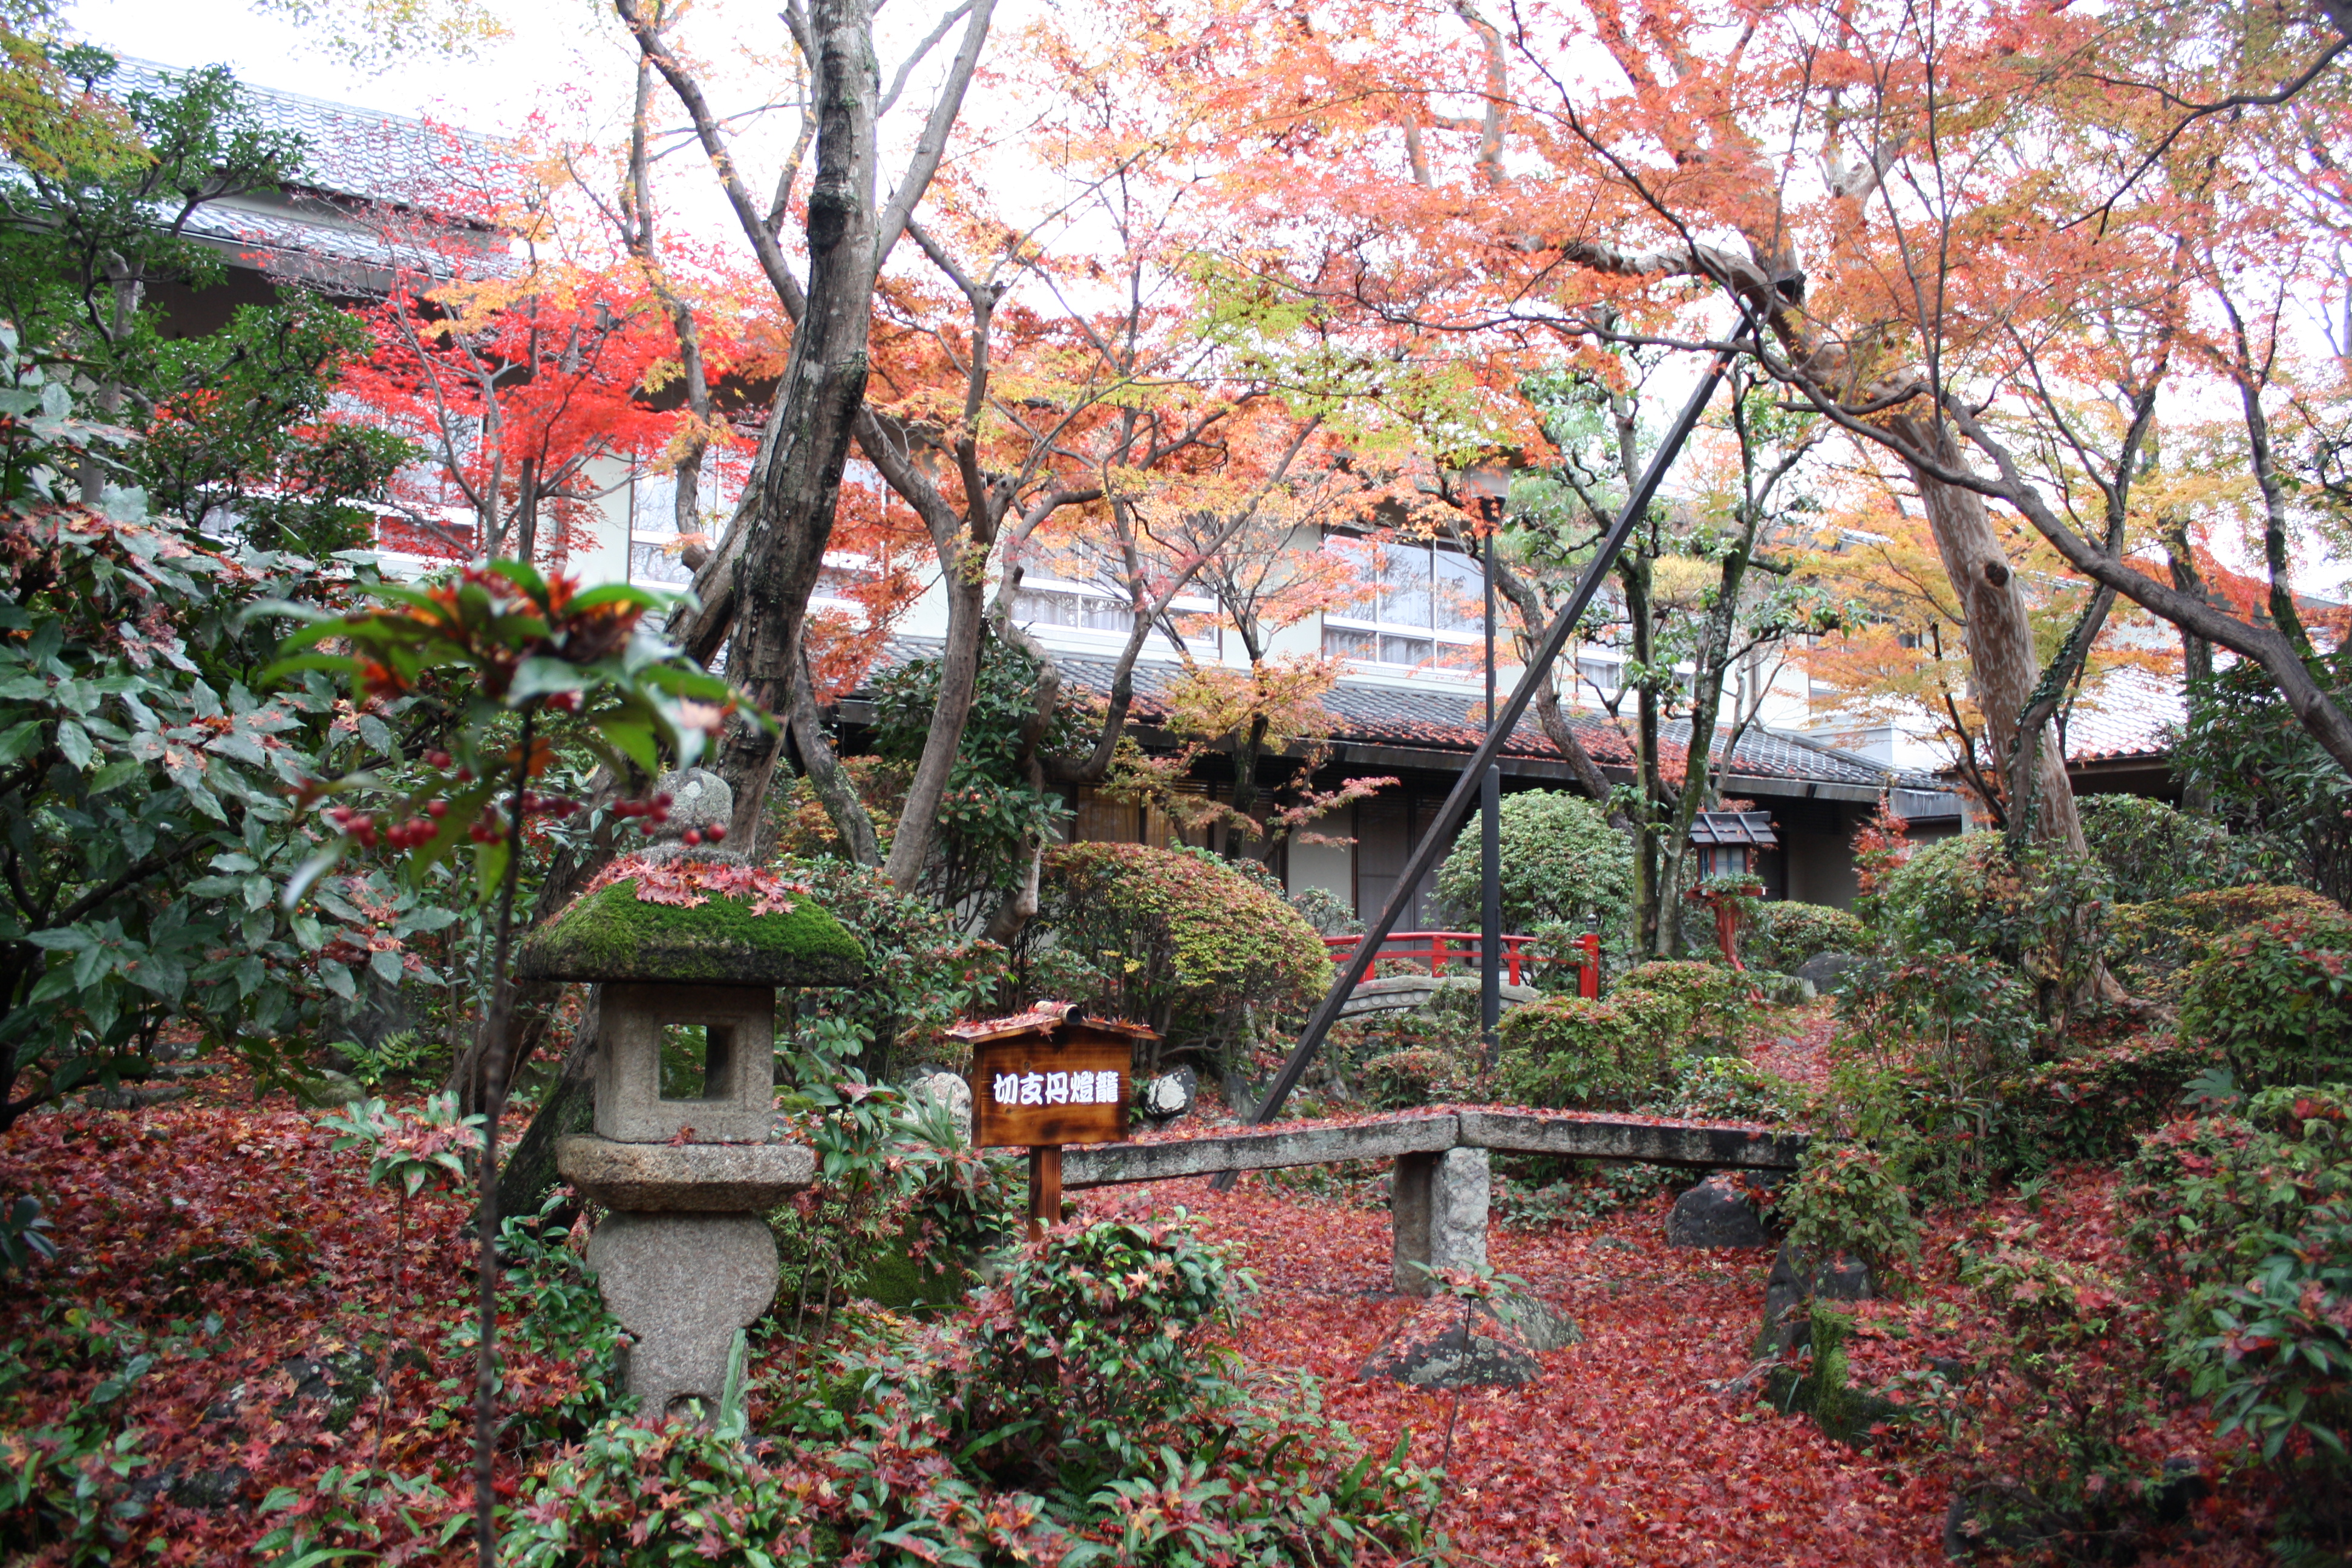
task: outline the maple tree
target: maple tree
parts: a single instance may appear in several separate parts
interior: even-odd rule
[[[2069,788],[2042,730],[2114,595],[2264,666],[2324,744],[2352,759],[2352,735],[2299,658],[2293,634],[2227,615],[2131,564],[2130,499],[2162,394],[2196,385],[2184,331],[2195,319],[2184,258],[2212,228],[2186,174],[2216,166],[2247,194],[2315,183],[2312,132],[2334,120],[2335,25],[2318,11],[2246,23],[2200,10],[2185,32],[2152,6],[2111,27],[2072,15],[1989,12],[1928,21],[1900,6],[1853,13],[1777,5],[1720,32],[1698,14],[1563,6],[1540,26],[1466,5],[1430,13],[1374,3],[1332,6],[1297,26],[1253,4],[1129,11],[1104,75],[1183,105],[1186,132],[1216,148],[1232,221],[1214,241],[1225,264],[1273,298],[1344,303],[1372,343],[1447,337],[1556,346],[1628,342],[1737,351],[1843,438],[1893,456],[1919,500],[1966,620],[1972,684],[2023,826],[2080,845]],[[2026,596],[1986,506],[2018,515],[2102,591],[2048,668],[2036,655]],[[2297,243],[2262,264],[2263,298],[2296,275],[2326,286]],[[2247,200],[2222,225],[2233,241],[2251,240],[2255,213],[2287,210]],[[2104,397],[2119,416],[2099,429],[2076,416]],[[2258,113],[2282,80],[2295,88],[2285,110]]]

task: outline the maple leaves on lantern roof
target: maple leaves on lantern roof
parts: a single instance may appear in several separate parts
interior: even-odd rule
[[[685,909],[700,907],[716,896],[749,900],[752,916],[790,913],[794,906],[790,895],[809,893],[806,883],[788,879],[766,868],[738,861],[627,856],[610,863],[584,890],[590,895],[622,880],[633,881],[635,901]]]

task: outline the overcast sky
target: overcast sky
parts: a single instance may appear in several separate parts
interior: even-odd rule
[[[609,36],[593,36],[593,21],[603,13],[578,0],[544,0],[508,8],[516,36],[486,47],[478,59],[422,58],[378,74],[363,73],[307,38],[302,28],[281,16],[259,13],[237,0],[70,0],[66,19],[72,31],[110,50],[178,66],[226,65],[244,81],[402,114],[423,115],[485,131],[509,130],[529,114],[536,102],[566,86],[591,86],[600,79],[625,81],[627,66]]]

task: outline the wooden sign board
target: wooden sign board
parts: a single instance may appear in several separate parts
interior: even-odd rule
[[[1034,1034],[974,1044],[970,1082],[973,1106],[973,1142],[977,1147],[1087,1144],[1118,1142],[1126,1136],[1128,1106],[1131,1098],[1132,1042],[1127,1036],[1078,1026],[1055,1031],[1061,1037]]]
[[[1136,1043],[1156,1037],[1141,1026],[1080,1016],[1070,1003],[1043,1003],[1026,1013],[1005,1018],[960,1026],[950,1032],[971,1044],[972,1062],[969,1077],[973,1106],[973,1141],[975,1147],[1052,1147],[1118,1142],[1127,1135],[1128,1109],[1133,1100],[1132,1062]]]

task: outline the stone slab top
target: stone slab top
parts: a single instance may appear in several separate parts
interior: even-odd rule
[[[558,1173],[584,1195],[615,1211],[655,1213],[762,1212],[815,1182],[815,1151],[798,1143],[628,1143],[590,1134],[569,1135],[557,1142]]]
[[[1064,1151],[1063,1181],[1066,1188],[1129,1184],[1216,1173],[1441,1152],[1458,1147],[1560,1154],[1699,1168],[1795,1169],[1808,1143],[1808,1135],[1754,1124],[1699,1122],[1630,1114],[1532,1110],[1523,1107],[1434,1107],[1381,1117],[1278,1123],[1264,1128],[1232,1128],[1184,1136],[1160,1136]]]
[[[722,859],[655,858],[640,856],[614,862],[595,885],[523,942],[516,971],[522,979],[789,986],[841,986],[857,984],[866,969],[861,943],[802,889],[754,868]]]

